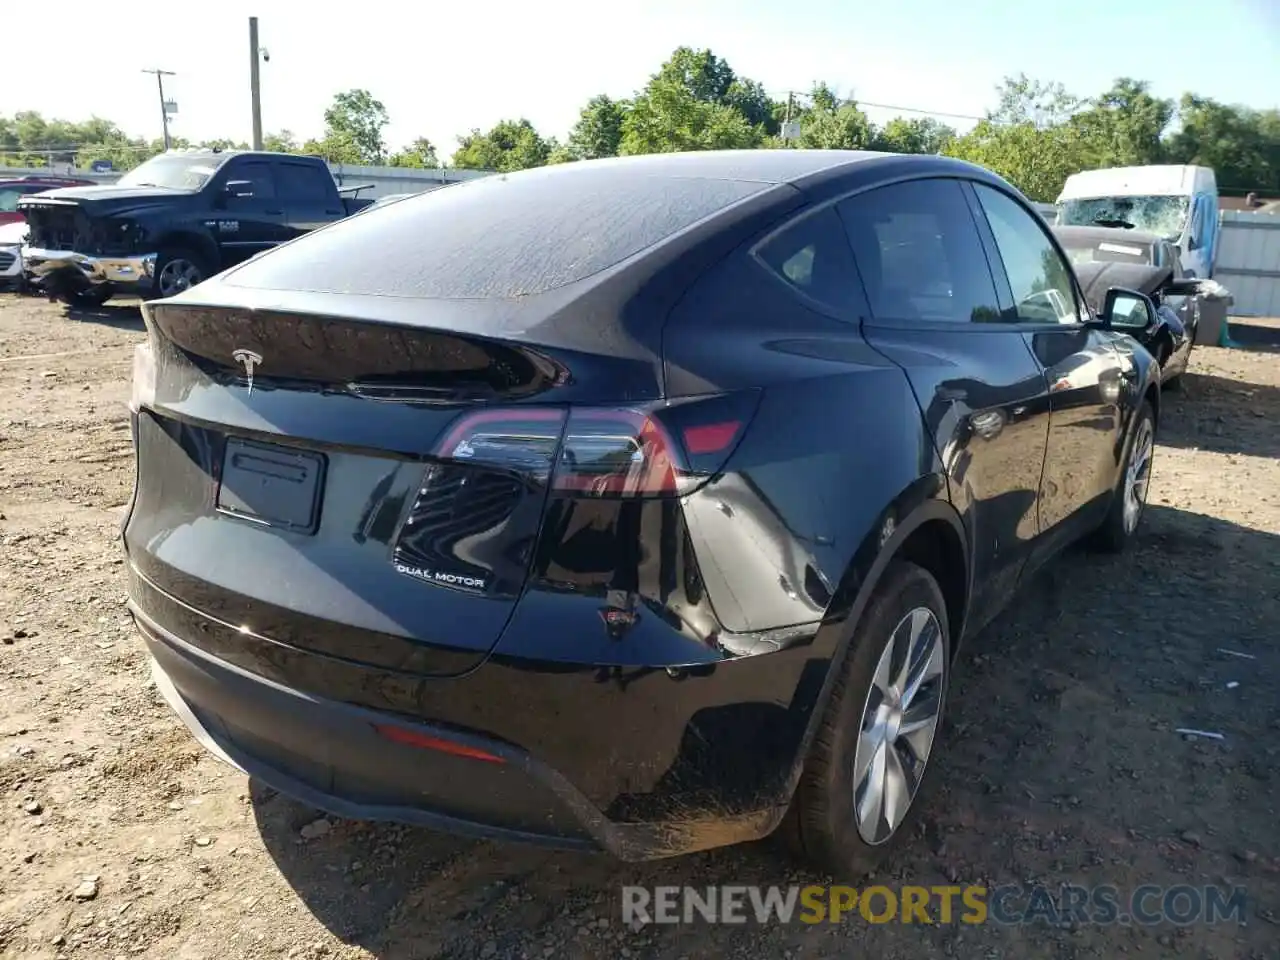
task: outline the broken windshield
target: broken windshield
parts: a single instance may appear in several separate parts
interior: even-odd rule
[[[1057,221],[1060,225],[1125,227],[1156,235],[1172,241],[1180,240],[1187,219],[1189,204],[1189,196],[1126,196],[1068,200],[1061,205]]]

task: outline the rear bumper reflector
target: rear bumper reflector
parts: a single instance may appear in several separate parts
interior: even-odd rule
[[[382,737],[397,744],[444,753],[460,757],[498,764],[506,763],[503,758],[483,750],[467,746],[463,744],[427,735],[401,727],[383,724],[373,724],[374,730]]]

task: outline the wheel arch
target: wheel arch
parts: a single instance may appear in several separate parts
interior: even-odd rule
[[[845,629],[832,658],[833,667],[842,661],[864,610],[890,563],[897,559],[905,559],[924,567],[937,579],[947,602],[947,613],[954,649],[963,635],[971,592],[971,562],[969,540],[960,514],[945,496],[946,480],[940,474],[921,478],[900,493],[881,513],[875,526],[867,532],[841,580],[828,613],[827,622],[838,621]]]
[[[217,273],[220,264],[217,245],[209,236],[190,230],[172,230],[162,235],[157,245],[158,251],[176,248],[190,249],[207,258],[212,272]]]
[[[814,739],[830,704],[836,682],[857,637],[857,628],[874,593],[894,560],[908,560],[927,569],[940,584],[946,604],[953,662],[966,629],[972,586],[971,548],[962,518],[948,498],[946,478],[938,472],[918,479],[901,492],[879,515],[878,521],[865,535],[836,591],[823,627],[836,632],[821,689],[817,695],[787,781],[785,799],[772,823],[780,824],[792,802],[812,750]]]

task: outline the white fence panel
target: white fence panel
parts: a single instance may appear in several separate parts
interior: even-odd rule
[[[1214,277],[1231,292],[1234,302],[1230,313],[1242,316],[1280,317],[1280,216],[1239,211],[1223,211],[1221,215],[1221,236]]]

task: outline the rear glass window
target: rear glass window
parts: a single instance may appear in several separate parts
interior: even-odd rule
[[[852,253],[839,218],[830,207],[804,216],[769,239],[758,251],[759,258],[788,284],[822,303],[839,308],[846,308],[855,301],[857,278]]]
[[[552,167],[508,176],[495,175],[453,185],[362,213],[247,264],[229,276],[230,283],[245,287],[433,299],[481,299],[529,296],[578,281],[614,265],[723,208],[770,187],[767,183],[655,176],[608,164],[593,168]]]

